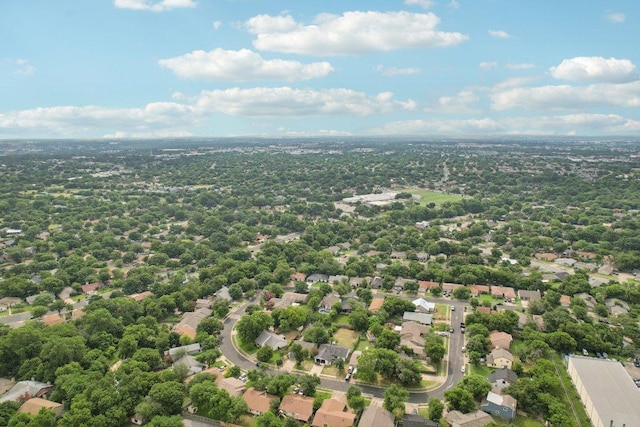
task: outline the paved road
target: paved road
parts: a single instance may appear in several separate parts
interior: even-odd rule
[[[455,386],[462,377],[461,369],[464,363],[464,355],[460,349],[463,345],[464,337],[460,330],[460,323],[463,318],[464,307],[469,304],[465,302],[445,299],[438,299],[434,301],[457,307],[452,313],[452,325],[456,331],[450,337],[449,357],[447,378],[444,384],[433,390],[426,392],[411,392],[409,399],[409,403],[425,403],[432,397],[443,398],[444,391]],[[236,309],[224,322],[224,328],[221,334],[221,343],[220,348],[224,356],[232,363],[244,370],[256,369],[255,363],[240,353],[234,346],[232,340],[232,332],[236,322],[244,315],[246,308],[253,302],[245,302]],[[344,381],[321,377],[321,386],[332,390],[346,392],[351,383]],[[363,393],[382,398],[384,394],[384,388],[358,384]],[[275,374],[279,372],[272,369],[271,373]]]

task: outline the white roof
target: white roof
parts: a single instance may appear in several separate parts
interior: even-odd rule
[[[594,411],[607,426],[612,419],[614,426],[640,427],[640,391],[623,366],[617,361],[579,356],[571,356],[569,360],[569,371],[572,377],[575,370],[584,390],[593,404]]]
[[[417,307],[422,307],[424,310],[429,311],[434,311],[435,309],[435,303],[429,302],[422,298],[419,298],[412,301],[412,303]]]

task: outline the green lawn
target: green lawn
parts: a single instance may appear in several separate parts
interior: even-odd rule
[[[480,375],[486,378],[487,376],[493,372],[493,369],[483,365],[480,365],[476,366],[472,364],[469,364],[469,365],[471,369],[471,373]]]
[[[340,345],[346,346],[351,349],[354,345],[358,339],[360,333],[349,329],[343,328],[339,328],[333,335],[333,339]]]
[[[564,365],[561,359],[561,356],[556,353],[554,353],[551,358],[555,365],[560,375],[561,380],[567,393],[566,396],[563,392],[561,396],[558,396],[563,402],[569,410],[570,413],[573,417],[573,412],[571,408],[572,405],[577,415],[577,425],[583,427],[592,426],[586,413],[583,405]]]
[[[419,205],[426,205],[432,203],[439,205],[446,202],[453,202],[461,200],[463,196],[452,194],[447,194],[435,192],[424,189],[417,189],[409,189],[399,190],[402,192],[407,192],[414,195],[420,196]]]
[[[520,415],[517,415],[515,419],[510,423],[518,427],[539,427],[544,425],[543,423],[537,420]],[[495,424],[500,425],[506,425],[511,424],[505,420],[498,417],[493,417]]]

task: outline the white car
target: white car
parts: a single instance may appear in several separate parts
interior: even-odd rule
[[[461,367],[461,372],[464,374],[466,371],[466,367],[464,366]]]

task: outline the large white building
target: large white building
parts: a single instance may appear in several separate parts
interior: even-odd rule
[[[640,391],[620,362],[616,361],[579,356],[572,355],[569,359],[568,371],[581,399],[586,411],[594,427],[640,427]]]

